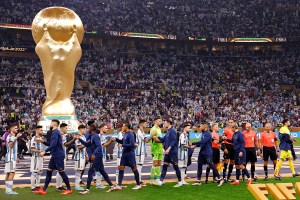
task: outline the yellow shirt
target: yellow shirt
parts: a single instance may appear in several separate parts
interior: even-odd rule
[[[289,128],[284,126],[280,128],[279,133],[284,134],[289,134],[290,136],[290,130],[288,129]]]

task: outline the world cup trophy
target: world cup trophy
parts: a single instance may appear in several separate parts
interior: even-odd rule
[[[51,7],[41,10],[35,17],[32,24],[32,35],[36,45],[35,50],[40,59],[43,73],[46,92],[46,100],[42,108],[42,117],[39,124],[42,125],[45,133],[50,127],[50,123],[52,119],[57,119],[68,124],[68,133],[76,132],[79,123],[77,119],[74,106],[71,100],[71,96],[74,86],[75,68],[82,55],[82,50],[80,44],[83,40],[84,32],[82,21],[75,12],[67,8],[61,7]]]

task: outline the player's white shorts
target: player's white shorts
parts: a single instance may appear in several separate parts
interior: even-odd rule
[[[16,161],[10,161],[5,163],[5,168],[4,172],[7,173],[15,172],[16,166]]]
[[[178,160],[178,167],[181,168],[186,168],[187,166],[187,164],[188,160],[186,159],[184,160]]]
[[[36,156],[32,156],[31,159],[31,165],[30,172],[41,172],[43,169],[43,157]]]
[[[80,160],[76,160],[75,163],[75,170],[78,171],[76,170],[81,170],[81,171],[85,169],[85,159],[78,159]]]
[[[117,166],[121,166],[120,165],[121,158],[117,158]]]
[[[143,165],[144,164],[145,156],[146,155],[136,155],[135,157],[136,161],[136,165]]]
[[[106,162],[106,158],[103,157],[103,166],[105,167]]]

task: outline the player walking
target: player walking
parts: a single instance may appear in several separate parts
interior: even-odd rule
[[[281,178],[279,175],[280,170],[283,163],[286,159],[288,159],[290,170],[291,168],[292,175],[293,177],[300,176],[300,174],[296,173],[294,167],[293,161],[293,157],[291,151],[291,144],[294,142],[291,140],[290,131],[288,128],[290,126],[290,122],[288,119],[284,119],[282,123],[284,125],[280,128],[279,132],[280,146],[279,144],[280,152],[280,159],[276,166],[275,173],[274,171],[275,179],[277,180],[281,180]]]
[[[88,171],[88,176],[86,190],[85,190],[79,193],[84,195],[90,193],[90,186],[93,179],[93,175],[95,171],[99,171],[103,177],[105,181],[109,184],[111,188],[106,192],[109,192],[114,189],[114,187],[109,177],[104,168],[102,147],[99,135],[97,134],[96,133],[96,126],[94,125],[90,125],[89,128],[89,136],[87,140],[88,142],[83,141],[79,136],[76,136],[76,139],[79,139],[80,143],[87,147],[91,145],[91,150],[92,152],[90,160],[91,160],[91,165]]]
[[[155,142],[160,142],[164,144],[165,153],[164,160],[163,169],[161,174],[160,181],[156,184],[160,186],[161,186],[165,177],[170,163],[172,164],[177,176],[178,180],[178,183],[173,187],[181,187],[182,185],[182,180],[180,170],[178,166],[178,142],[176,130],[173,127],[173,122],[170,118],[165,121],[165,128],[167,128],[167,131],[164,137],[159,137],[161,136],[156,137],[156,133],[153,134],[153,138]]]
[[[112,136],[112,140],[122,144],[122,150],[123,150],[119,168],[119,171],[118,184],[115,189],[117,190],[122,190],[122,183],[124,175],[125,166],[131,167],[132,171],[133,171],[136,183],[136,186],[131,189],[136,190],[137,190],[141,188],[141,186],[139,178],[139,173],[137,169],[136,163],[135,156],[134,148],[138,146],[135,144],[134,135],[130,130],[132,126],[128,123],[124,123],[122,127],[122,132],[124,132],[125,133],[122,140],[120,140]],[[113,190],[115,190],[114,189],[110,189]]]
[[[112,143],[109,141],[107,141],[105,134],[107,134],[108,129],[106,124],[101,124],[99,127],[100,132],[99,135],[101,142],[102,146],[103,158],[103,164],[105,168],[106,158],[106,148]],[[101,183],[102,179],[101,173],[97,171],[96,172],[96,188],[99,189],[105,189],[106,187]]]
[[[220,178],[220,174],[218,172],[216,168],[212,162],[212,136],[211,132],[208,131],[208,124],[204,122],[202,122],[200,127],[200,131],[202,132],[201,140],[198,142],[196,142],[192,143],[194,149],[196,147],[201,147],[198,157],[198,162],[197,177],[197,181],[192,185],[201,185],[202,169],[203,165],[207,164],[213,171],[214,176],[217,177],[218,177],[218,186],[221,186],[225,180]]]
[[[51,126],[53,129],[51,136],[50,145],[46,150],[41,152],[39,156],[44,156],[45,153],[50,151],[51,155],[51,158],[49,162],[44,186],[42,190],[35,191],[36,194],[39,194],[46,195],[46,191],[50,182],[51,182],[53,170],[58,170],[59,173],[67,187],[67,190],[66,190],[60,194],[62,194],[67,195],[72,193],[72,190],[70,186],[69,179],[64,170],[65,168],[65,162],[64,164],[65,157],[65,153],[63,149],[63,145],[62,136],[59,130],[58,129],[60,123],[58,120],[54,119],[51,122]],[[46,145],[46,142],[43,143]]]
[[[252,183],[252,179],[249,174],[247,169],[244,165],[246,162],[246,156],[245,143],[244,136],[238,129],[238,125],[235,123],[233,123],[231,127],[231,128],[234,133],[232,138],[234,146],[235,155],[234,157],[236,168],[236,180],[230,184],[233,185],[238,185],[240,184],[239,179],[240,181],[240,176],[241,170],[247,176],[248,180],[247,185],[251,184]]]

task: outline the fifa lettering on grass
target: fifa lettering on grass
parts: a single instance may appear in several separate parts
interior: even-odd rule
[[[297,191],[298,195],[300,195],[300,182],[296,182],[294,186],[293,185],[292,183],[278,183],[274,185],[273,183],[263,184],[252,184],[248,186],[248,189],[256,199],[263,200],[268,200],[268,197],[266,197],[270,194],[273,198],[277,200],[296,199],[295,195]]]

